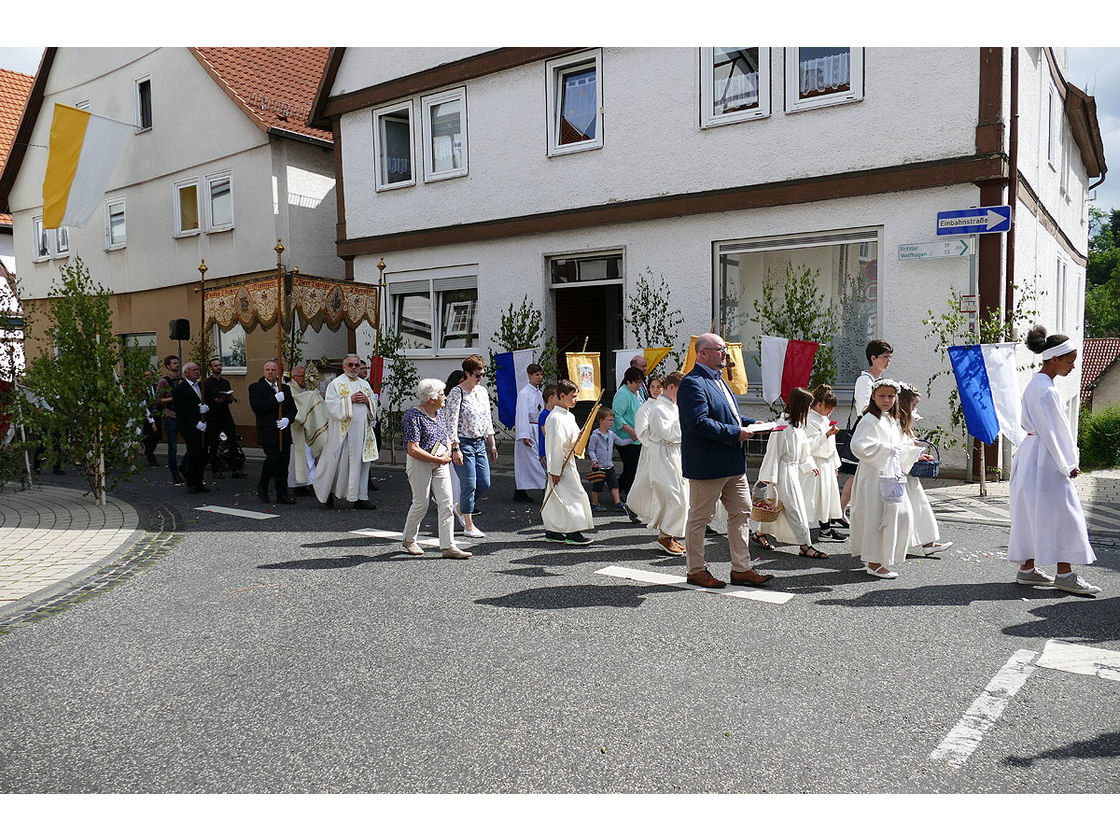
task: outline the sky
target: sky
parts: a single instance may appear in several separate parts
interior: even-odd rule
[[[1106,210],[1120,207],[1120,47],[1069,47],[1068,80],[1096,98],[1097,114],[1104,145],[1106,161],[1112,171],[1091,198],[1093,206]],[[28,74],[35,74],[42,52],[42,47],[0,47],[0,67]],[[268,43],[267,36],[258,42]],[[257,38],[245,40],[258,43]]]

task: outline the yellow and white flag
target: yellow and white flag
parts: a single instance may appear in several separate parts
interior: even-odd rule
[[[124,123],[93,115],[86,111],[55,103],[51,126],[47,166],[43,184],[43,227],[50,229],[66,226],[80,227],[85,224],[101,204],[123,146],[134,128]]]

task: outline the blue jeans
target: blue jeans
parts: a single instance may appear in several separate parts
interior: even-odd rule
[[[167,440],[168,466],[173,480],[178,480],[180,477],[177,455],[178,430],[179,428],[177,418],[164,416],[164,424]]]
[[[476,496],[486,495],[490,487],[490,470],[486,450],[486,438],[461,438],[459,442],[463,460],[463,465],[454,465],[460,484],[460,493],[459,508],[462,513],[472,513],[476,506]]]

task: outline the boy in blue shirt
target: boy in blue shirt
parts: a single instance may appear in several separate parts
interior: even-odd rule
[[[620,500],[619,483],[614,468],[613,449],[619,438],[612,428],[615,420],[615,413],[611,408],[600,408],[596,418],[598,428],[593,431],[589,437],[587,453],[592,462],[592,471],[602,471],[604,475],[603,480],[592,483],[591,498],[593,512],[605,512],[606,508],[598,502],[599,493],[606,484],[611,490],[615,509],[620,512],[626,512]]]

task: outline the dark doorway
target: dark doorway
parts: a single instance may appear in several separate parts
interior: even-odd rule
[[[604,284],[566,288],[555,288],[556,337],[558,350],[558,368],[561,377],[567,377],[566,352],[582,352],[586,338],[586,349],[590,352],[599,352],[601,381],[604,388],[603,404],[609,405],[613,395],[616,378],[614,351],[622,348],[623,331],[622,284]],[[581,426],[593,404],[589,401],[580,401],[574,413]]]

